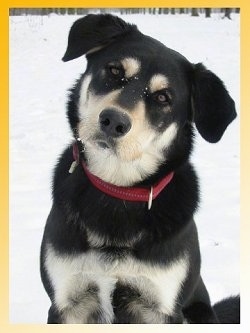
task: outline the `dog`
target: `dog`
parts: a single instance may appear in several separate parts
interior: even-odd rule
[[[62,60],[67,62],[86,54],[87,68],[70,91],[66,114],[75,139],[63,152],[55,168],[53,182],[53,205],[47,220],[41,247],[41,276],[44,287],[51,301],[47,322],[56,324],[93,323],[97,324],[122,323],[146,324],[177,323],[228,323],[239,322],[239,296],[231,297],[213,307],[200,273],[200,253],[197,232],[193,217],[199,202],[199,187],[197,175],[189,160],[196,128],[198,132],[206,141],[214,143],[219,141],[227,127],[236,117],[235,104],[221,80],[201,63],[192,64],[182,55],[139,31],[136,25],[127,23],[120,18],[109,14],[90,14],[77,20],[70,29],[67,50]]]

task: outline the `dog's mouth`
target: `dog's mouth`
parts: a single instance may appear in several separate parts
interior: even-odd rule
[[[111,149],[111,145],[106,142],[107,141],[101,140],[97,140],[96,143],[97,146],[102,149]]]
[[[115,150],[116,144],[115,140],[113,138],[105,136],[106,135],[102,135],[99,133],[93,137],[93,141],[92,141],[97,148],[105,150]]]

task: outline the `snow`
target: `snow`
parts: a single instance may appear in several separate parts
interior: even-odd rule
[[[86,64],[84,57],[67,63],[60,61],[66,49],[68,30],[77,16],[58,16],[53,14],[48,16],[28,16],[10,17],[10,323],[46,323],[49,300],[41,284],[39,270],[39,250],[45,222],[51,206],[50,184],[53,167],[61,151],[72,138],[65,116],[65,106],[67,98],[67,90],[84,69]],[[192,17],[185,15],[148,15],[124,15],[123,19],[137,24],[141,31],[156,38],[184,55],[193,63],[202,62],[223,80],[236,103],[238,117],[228,129],[219,144],[208,144],[197,133],[195,150],[192,159],[200,176],[202,198],[199,210],[195,218],[198,227],[202,259],[202,275],[213,303],[222,298],[239,292],[239,235],[240,219],[239,172],[240,168],[239,117],[240,108],[239,101],[239,34],[240,18],[236,13],[231,20],[222,19],[217,13],[212,18]]]

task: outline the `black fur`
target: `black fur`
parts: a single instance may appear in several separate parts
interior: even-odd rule
[[[103,45],[108,45],[113,42],[118,38],[122,37],[128,33],[137,31],[137,27],[133,25],[127,23],[117,17],[108,14],[104,15],[95,15],[91,14],[81,19],[77,20],[73,25],[71,29],[69,34],[68,47],[64,56],[62,59],[64,61],[68,61],[76,58],[81,56],[96,47],[99,47]]]
[[[214,305],[214,310],[216,313],[218,317],[220,323],[227,324],[236,324],[240,323],[240,297],[238,296],[232,296],[234,297],[229,297],[219,302]]]
[[[68,48],[62,60],[68,61],[87,53],[88,63],[86,73],[98,73],[100,67],[112,57],[130,56],[140,58],[143,65],[150,58],[151,66],[147,68],[147,75],[152,76],[153,72],[167,74],[172,79],[173,89],[172,95],[174,112],[166,116],[147,95],[146,101],[148,121],[156,127],[159,132],[166,128],[159,128],[159,123],[164,123],[166,127],[174,121],[178,123],[178,133],[171,147],[163,153],[166,159],[154,174],[146,178],[134,186],[148,186],[153,184],[171,170],[175,172],[173,180],[154,201],[151,210],[147,210],[147,204],[138,202],[125,202],[107,195],[92,186],[80,164],[71,175],[68,171],[73,161],[72,146],[68,147],[61,156],[55,169],[53,184],[53,205],[46,224],[41,250],[41,275],[44,286],[52,302],[52,306],[49,312],[48,323],[62,323],[62,317],[54,301],[54,289],[45,267],[45,249],[47,244],[51,244],[58,254],[65,255],[87,253],[93,247],[88,240],[86,229],[91,230],[104,239],[115,240],[116,244],[95,248],[108,261],[122,260],[129,255],[148,264],[167,266],[184,253],[188,253],[190,264],[189,272],[175,305],[175,315],[164,318],[166,323],[181,323],[184,317],[190,323],[207,323],[230,322],[238,310],[237,298],[233,303],[232,311],[224,310],[224,303],[211,306],[208,293],[200,275],[200,256],[197,232],[193,217],[199,202],[199,188],[197,176],[188,159],[192,150],[194,132],[192,119],[200,133],[208,142],[218,142],[227,126],[236,116],[233,102],[220,79],[200,64],[192,65],[180,54],[167,48],[157,41],[140,33],[134,25],[128,24],[116,17],[109,15],[88,15],[74,23],[69,34]],[[136,300],[145,308],[157,312],[157,304],[147,299],[131,286],[117,282],[112,301],[115,315],[114,323],[140,323],[140,317],[127,311],[127,305]],[[81,83],[84,78],[85,73],[77,82],[71,91],[68,104],[68,119],[74,132],[79,122],[78,105]],[[109,84],[103,87],[99,74],[91,81],[91,89],[99,96],[114,90],[114,82],[106,80]],[[128,87],[120,97],[119,103],[129,109],[131,101],[128,94],[132,92]],[[89,318],[88,323],[102,323],[98,310]],[[141,233],[132,246],[122,246],[135,235]],[[134,90],[139,91],[142,78],[134,83]],[[103,47],[99,51],[90,52],[97,47]],[[140,93],[132,98],[140,99]]]
[[[202,64],[197,64],[195,67],[195,80],[194,95],[193,99],[195,112],[194,113],[194,120],[197,128],[201,135],[208,141],[212,143],[219,141],[227,126],[235,117],[235,109],[234,102],[228,94],[221,80],[210,71],[205,68]],[[220,124],[219,128],[216,124]]]

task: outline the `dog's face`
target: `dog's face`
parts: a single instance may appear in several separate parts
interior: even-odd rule
[[[80,87],[78,111],[79,115],[78,132],[80,137],[85,144],[91,170],[102,178],[120,185],[129,185],[133,182],[139,181],[149,174],[155,172],[158,166],[166,158],[164,153],[175,139],[179,128],[183,126],[187,118],[187,113],[190,108],[190,84],[187,71],[191,70],[182,57],[176,54],[171,64],[164,60],[170,58],[168,49],[157,42],[152,41],[145,37],[137,43],[129,38],[125,38],[94,54],[90,55],[88,69],[82,80]],[[117,179],[111,177],[119,171],[123,171],[123,176],[118,175]]]
[[[195,121],[197,128],[204,138],[213,142],[219,140],[228,124],[235,116],[234,106],[221,81],[212,73],[208,71],[201,65],[193,65],[178,53],[166,47],[158,41],[142,34],[133,26],[127,24],[118,18],[108,15],[90,15],[74,23],[69,36],[69,45],[63,60],[70,60],[83,54],[87,54],[88,64],[86,71],[76,86],[71,97],[75,106],[70,108],[68,113],[72,128],[77,130],[79,136],[86,146],[86,155],[90,171],[104,180],[117,185],[127,186],[143,180],[156,172],[160,165],[170,163],[172,158],[180,159],[182,154],[186,158],[191,150],[192,136],[190,130],[191,122]],[[201,114],[202,109],[208,109],[209,115]],[[218,100],[217,105],[209,99],[212,95],[213,100]],[[208,101],[208,105],[204,106],[200,103]],[[196,114],[195,108],[199,109]],[[212,106],[214,110],[209,110]]]

